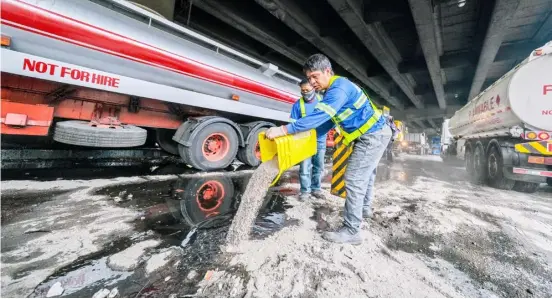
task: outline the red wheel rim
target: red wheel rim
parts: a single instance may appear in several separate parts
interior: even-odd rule
[[[208,181],[201,186],[196,193],[196,201],[198,206],[201,211],[210,216],[218,214],[217,210],[222,204],[224,199],[225,193],[224,188],[220,182],[216,181]]]
[[[258,160],[261,160],[260,145],[258,141],[257,142],[253,150],[253,152],[255,156]]]
[[[214,162],[219,161],[225,158],[229,151],[230,146],[230,142],[227,136],[223,134],[219,133],[214,133],[206,137],[203,143],[202,148],[202,152],[205,159],[209,161]]]

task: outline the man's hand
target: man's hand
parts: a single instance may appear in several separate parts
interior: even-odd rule
[[[269,140],[274,140],[275,138],[287,135],[287,130],[285,126],[282,126],[278,127],[272,127],[267,130],[265,134],[266,138],[271,139]]]

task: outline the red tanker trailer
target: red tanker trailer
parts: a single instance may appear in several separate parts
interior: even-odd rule
[[[236,156],[244,163],[254,166],[259,163],[257,141],[258,133],[275,124],[287,122],[291,105],[299,96],[297,85],[298,79],[279,70],[276,66],[252,58],[124,0],[77,1],[71,0],[42,1],[20,0],[1,0],[2,60],[1,133],[10,135],[51,136],[56,142],[87,147],[119,148],[141,146],[153,133],[158,145],[167,152],[180,156],[187,164],[202,170],[220,169],[229,165]]]

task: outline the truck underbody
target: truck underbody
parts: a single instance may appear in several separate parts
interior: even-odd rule
[[[17,138],[22,145],[36,143],[36,136],[43,136],[59,142],[76,146],[100,148],[125,148],[141,146],[147,143],[153,146],[157,145],[172,155],[187,155],[185,162],[199,169],[216,169],[225,167],[237,156],[242,162],[255,167],[258,163],[256,142],[257,134],[262,130],[274,125],[270,122],[232,114],[151,99],[120,94],[6,73],[2,73],[2,134],[29,138]],[[178,136],[180,143],[172,139],[178,127],[183,127]],[[206,137],[199,133],[214,131]],[[200,154],[205,159],[199,159]]]
[[[505,137],[497,137],[493,138],[477,138],[462,140],[456,140],[450,145],[445,148],[441,155],[442,159],[446,162],[456,159],[464,160],[467,173],[470,179],[475,183],[486,184],[492,187],[508,190],[513,189],[521,192],[532,193],[536,191],[541,183],[552,184],[552,156],[548,155],[545,147],[541,152],[534,150],[527,152],[520,152],[520,147],[525,148],[529,147],[533,149],[534,142],[525,142],[519,138]],[[538,142],[537,149],[542,144],[551,144],[546,141]]]

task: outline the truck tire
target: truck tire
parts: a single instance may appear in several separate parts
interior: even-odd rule
[[[472,162],[473,164],[473,174],[469,177],[474,183],[481,184],[486,182],[488,177],[487,173],[487,169],[485,151],[483,145],[479,142],[477,142],[474,149]]]
[[[538,189],[540,186],[540,184],[539,183],[535,183],[519,181],[515,181],[515,183],[513,187],[513,190],[524,193],[535,193]]]
[[[175,130],[165,129],[156,129],[156,141],[160,148],[169,153],[173,155],[179,155],[178,147],[178,143],[173,140],[172,139],[173,134],[174,136]]]
[[[552,178],[547,178],[547,185],[552,187]]]
[[[229,125],[225,123],[212,123],[203,128],[190,140],[191,146],[178,145],[179,153],[184,162],[197,169],[206,171],[213,170],[222,169],[230,165],[234,159],[238,150],[238,136],[235,130]]]
[[[266,131],[268,129],[265,127],[258,129],[250,134],[249,141],[246,146],[239,149],[237,156],[240,161],[247,165],[255,167],[259,165],[261,161],[259,145],[258,140],[258,135],[262,132]]]
[[[505,177],[503,171],[503,159],[502,155],[500,151],[496,146],[492,146],[489,151],[487,157],[487,164],[488,182],[489,186],[499,189],[510,190],[514,187],[515,181]]]
[[[147,137],[147,130],[131,125],[124,125],[109,127],[101,127],[91,126],[88,121],[79,121],[73,120],[71,121],[64,121],[56,123],[53,138],[57,142],[74,145],[83,146],[105,148],[120,148],[141,146],[145,144]]]
[[[474,174],[473,161],[473,152],[471,144],[467,144],[466,146],[465,153],[465,163],[466,171],[469,177],[470,177]]]

